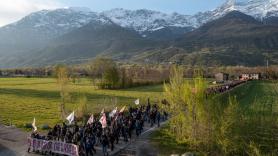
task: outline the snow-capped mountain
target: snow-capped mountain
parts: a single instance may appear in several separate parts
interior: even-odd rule
[[[186,15],[175,13],[168,14],[157,11],[147,10],[146,9],[136,10],[114,9],[98,13],[94,12],[87,8],[74,7],[70,8],[65,8],[54,10],[44,10],[33,13],[19,21],[1,28],[1,30],[24,28],[29,29],[34,29],[39,32],[44,32],[46,36],[56,35],[60,35],[64,33],[83,26],[94,20],[104,22],[104,23],[110,20],[121,27],[132,29],[144,35],[148,32],[154,32],[166,28],[197,28],[208,22],[219,18],[232,11],[236,10],[259,19],[263,19],[272,16],[278,16],[278,0],[227,0],[224,4],[211,11],[201,12],[194,15]]]
[[[238,11],[251,16],[257,19],[258,20],[263,20],[270,17],[274,16],[278,16],[278,0],[227,0],[224,4],[217,8],[211,11],[204,12],[198,13],[192,17],[197,20],[198,25],[200,26],[208,22],[219,18],[222,17],[228,13],[232,11]]]
[[[246,14],[254,17],[258,19],[262,19],[273,15],[278,15],[277,13],[278,9],[278,0],[252,0],[244,1],[240,0],[242,1],[235,1],[233,6],[235,11],[236,10]]]
[[[194,24],[194,20],[191,19],[191,16],[187,15],[184,15],[176,13],[168,14],[156,11],[148,10],[144,9],[138,10],[131,11],[133,10],[117,9],[113,9],[111,10],[102,12],[100,14],[105,16],[112,20],[115,23],[123,27],[130,28],[135,30],[141,33],[143,32],[150,31],[154,31],[165,28],[166,27],[192,27]]]
[[[44,10],[30,14],[19,21],[15,23],[6,26],[1,29],[1,30],[6,31],[14,31],[18,30],[22,31],[22,29],[31,30],[39,33],[43,33],[46,37],[50,37],[50,38],[58,36],[70,31],[81,27],[87,24],[93,20],[97,21],[106,22],[108,20],[104,17],[100,16],[96,13],[86,8],[83,8],[73,7],[71,8],[64,8],[53,10]]]
[[[112,20],[115,23],[123,27],[134,29],[142,34],[145,32],[153,32],[165,28],[170,27],[187,28],[191,27],[193,28],[197,28],[204,24],[208,22],[222,17],[228,13],[232,11],[239,11],[260,20],[273,16],[278,16],[278,0],[227,0],[225,3],[213,10],[204,12],[200,12],[194,15],[184,15],[176,13],[168,14],[156,11],[142,9],[140,10],[136,10],[114,9],[100,13],[100,14],[105,16]]]
[[[11,54],[20,53],[34,49],[38,49],[43,47],[51,40],[69,32],[77,29],[88,24],[93,21],[97,22],[104,23],[104,24],[111,21],[105,17],[97,15],[98,13],[93,12],[88,9],[84,8],[60,8],[62,9],[50,10],[44,10],[32,13],[17,22],[10,24],[0,28],[0,54]]]

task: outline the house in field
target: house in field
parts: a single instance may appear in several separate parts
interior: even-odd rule
[[[255,80],[259,80],[260,78],[260,74],[258,73],[252,73],[254,74],[250,74],[250,79]]]
[[[249,78],[249,74],[242,74],[240,79],[243,80],[249,80],[250,76]]]
[[[215,73],[215,78],[217,83],[222,83],[229,80],[229,74],[221,72],[216,74]]]
[[[249,74],[245,73],[243,74],[242,74],[240,79],[243,80],[259,80],[260,78],[260,73],[251,73]]]

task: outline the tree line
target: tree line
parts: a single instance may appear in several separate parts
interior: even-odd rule
[[[79,79],[83,77],[94,79],[96,79],[92,81],[96,82],[97,79],[102,81],[98,84],[100,88],[125,88],[142,85],[161,83],[169,80],[170,70],[172,66],[176,66],[173,64],[133,64],[121,63],[117,62],[110,58],[98,57],[83,64],[75,65],[63,65],[67,67],[68,73],[70,78],[74,81]],[[209,78],[214,78],[214,75],[219,72],[224,72],[229,74],[230,79],[234,79],[239,78],[240,74],[249,73],[259,73],[263,78],[268,79],[278,79],[278,67],[276,66],[263,67],[263,66],[254,67],[236,66],[214,66],[212,67],[196,67],[202,72],[204,77]],[[55,77],[55,71],[58,64],[53,66],[36,68],[27,68],[5,69],[0,69],[0,77]],[[184,77],[189,78],[193,78],[196,66],[181,66],[183,69],[183,73]]]

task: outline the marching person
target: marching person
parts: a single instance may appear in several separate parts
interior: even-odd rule
[[[104,156],[108,156],[108,152],[107,149],[109,145],[108,137],[104,134],[103,134],[101,138],[102,149],[103,153]]]
[[[111,150],[112,152],[114,149],[114,147],[115,137],[113,133],[113,132],[110,131],[109,134],[109,138]]]
[[[161,115],[159,111],[158,110],[156,114],[158,115],[156,115],[157,121],[157,126],[160,127],[160,121]]]
[[[87,135],[85,138],[85,148],[86,156],[93,156],[92,148],[92,144],[91,140],[90,135]]]

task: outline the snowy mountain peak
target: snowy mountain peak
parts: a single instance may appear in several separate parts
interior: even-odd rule
[[[17,22],[4,27],[5,28],[12,28],[16,26],[28,28],[32,27],[36,29],[51,31],[56,32],[66,32],[83,26],[93,21],[98,21],[104,23],[110,23],[110,21],[122,27],[133,29],[142,34],[145,32],[151,32],[171,27],[184,28],[196,28],[208,22],[219,18],[232,11],[239,11],[248,15],[252,16],[257,19],[262,19],[273,16],[278,17],[278,0],[227,0],[224,4],[211,11],[209,11],[198,13],[192,16],[180,14],[175,12],[169,14],[151,10],[144,9],[134,10],[129,10],[118,8],[98,13],[92,12],[91,9],[84,7],[74,7],[62,8],[54,10],[44,10],[33,13],[25,17],[21,20]]]
[[[200,26],[208,22],[219,18],[223,16],[232,11],[238,11],[251,16],[259,20],[272,16],[278,16],[278,0],[226,0],[226,2],[222,5],[211,11],[202,12],[195,15],[192,17],[197,21],[197,25],[196,27]]]
[[[252,16],[256,18],[261,19],[273,13],[278,11],[278,0],[228,0],[224,5],[228,6],[233,9],[244,13]]]
[[[12,24],[5,26],[0,30],[0,34],[2,32],[12,32],[19,33],[34,34],[33,36],[43,36],[40,38],[54,38],[86,25],[93,21],[97,22],[99,24],[109,24],[112,22],[105,17],[101,16],[97,13],[88,10],[84,8],[62,8],[54,10],[42,10],[37,12],[31,13],[31,14]]]
[[[134,29],[139,32],[149,31],[153,31],[161,29],[167,27],[171,26],[182,27],[192,27],[192,23],[190,21],[190,16],[183,15],[176,13],[172,14],[168,14],[157,11],[149,10],[145,9],[135,10],[127,10],[119,8],[115,9],[114,9],[100,13],[101,15],[105,16],[110,19],[115,23],[123,27],[133,28]]]

